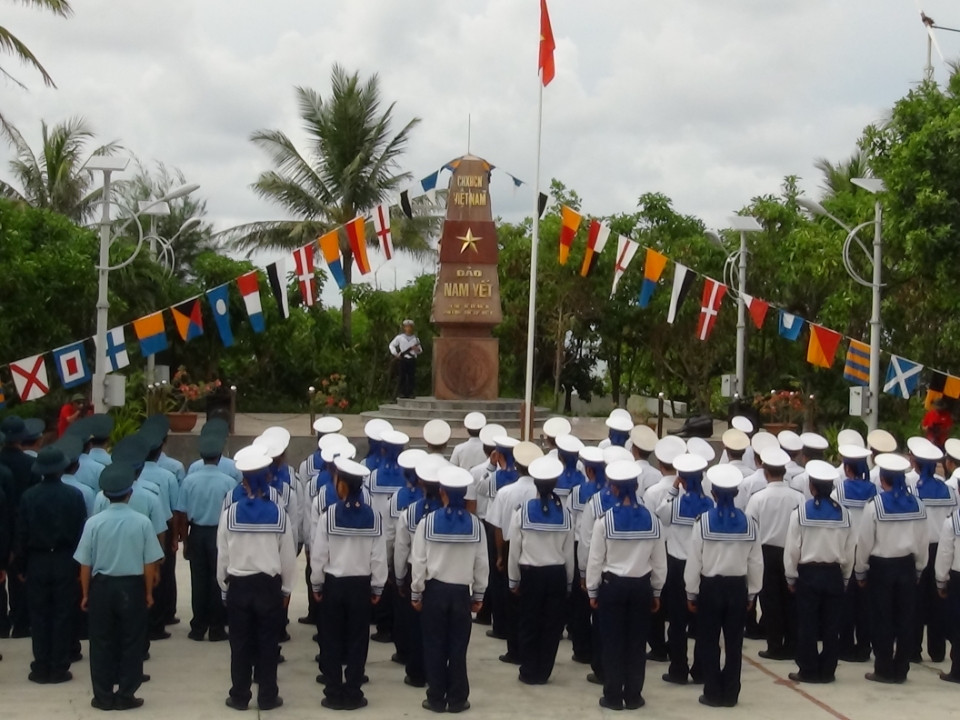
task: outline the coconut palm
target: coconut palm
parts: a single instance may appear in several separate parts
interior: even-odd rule
[[[835,164],[825,158],[820,158],[815,161],[814,165],[823,175],[821,188],[823,189],[823,199],[827,199],[843,192],[849,191],[854,187],[850,181],[854,178],[872,177],[872,174],[867,156],[859,147],[849,158]]]
[[[52,78],[36,57],[21,40],[4,26],[0,25],[0,51],[13,55],[23,63],[30,66],[39,71],[44,81],[47,86],[56,87]],[[62,17],[67,17],[73,12],[68,0],[19,0],[22,4],[36,7],[43,10],[48,10]],[[14,77],[4,68],[0,65],[0,74],[23,88],[27,87]]]
[[[226,231],[237,248],[249,252],[260,250],[292,250],[312,242],[322,233],[369,212],[409,181],[410,175],[399,170],[399,160],[407,145],[411,131],[419,122],[419,118],[410,119],[398,132],[393,132],[394,102],[384,107],[377,74],[362,81],[357,73],[349,74],[339,65],[334,65],[331,75],[331,92],[326,100],[311,88],[297,87],[296,94],[307,142],[304,152],[282,131],[264,129],[254,132],[250,139],[269,154],[274,169],[263,172],[253,187],[256,194],[277,204],[291,215],[289,219],[255,222]],[[428,223],[409,223],[394,229],[395,248],[416,253],[428,251]],[[351,283],[353,262],[346,239],[341,232],[341,252],[345,279]],[[343,329],[346,340],[350,337],[350,296],[344,293],[342,304]]]
[[[29,204],[34,207],[47,209],[66,215],[76,222],[84,221],[91,209],[91,204],[99,197],[100,189],[89,190],[93,181],[89,174],[80,169],[90,156],[108,154],[120,147],[115,141],[87,151],[88,145],[95,135],[82,117],[76,116],[49,128],[45,121],[41,121],[41,152],[36,155],[16,126],[0,119],[0,132],[13,148],[16,156],[10,163],[10,170],[19,189],[8,182],[0,181],[0,195]]]

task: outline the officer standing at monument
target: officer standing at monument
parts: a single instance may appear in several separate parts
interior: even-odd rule
[[[125,710],[143,706],[143,700],[134,696],[143,681],[143,660],[147,639],[147,613],[152,604],[158,569],[156,564],[163,559],[163,552],[153,526],[148,518],[128,506],[135,477],[134,469],[125,463],[115,462],[103,470],[100,480],[102,491],[111,505],[87,521],[74,557],[80,565],[81,605],[89,614],[90,663],[93,692],[92,707],[102,710]]]
[[[389,349],[393,357],[397,360],[398,374],[398,398],[411,398],[415,397],[416,371],[416,359],[422,352],[422,347],[419,339],[414,332],[414,321],[406,318],[402,323],[403,331],[394,338],[389,345]]]

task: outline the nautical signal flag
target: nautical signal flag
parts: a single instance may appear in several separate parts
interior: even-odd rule
[[[930,390],[941,394],[953,399],[960,399],[960,378],[943,373],[935,370],[932,374],[929,385]]]
[[[580,272],[581,277],[586,277],[595,267],[597,258],[604,248],[610,234],[610,228],[597,220],[593,220],[590,225],[588,236],[587,246]]]
[[[199,298],[193,298],[170,308],[172,316],[181,339],[186,342],[203,334],[202,310]]]
[[[762,328],[766,316],[770,306],[767,302],[744,293],[743,295],[747,310],[754,324],[758,330]]]
[[[209,290],[206,293],[221,340],[226,348],[234,345],[234,339],[230,322],[229,301],[228,283]]]
[[[565,205],[561,207],[561,220],[562,224],[560,234],[559,259],[559,265],[565,265],[566,264],[573,241],[581,222],[582,217],[579,213]]]
[[[542,84],[546,86],[554,79],[555,73],[554,53],[555,49],[555,43],[548,11],[546,0],[540,0],[540,34],[538,68]]]
[[[864,386],[869,385],[870,361],[871,354],[869,345],[860,341],[854,340],[850,340],[847,352],[844,370],[844,379],[854,384]]]
[[[805,320],[796,315],[787,312],[781,309],[779,312],[779,334],[786,339],[792,341],[797,341],[805,323]]]
[[[0,387],[0,409],[4,408],[6,405],[6,400],[5,393],[1,385]]]
[[[537,206],[538,210],[538,218],[542,218],[544,212],[547,206],[549,199],[548,195],[542,192],[538,193],[538,202]]]
[[[644,276],[638,301],[639,307],[644,308],[648,307],[654,292],[665,268],[667,261],[666,256],[651,248],[647,248],[644,269]]]
[[[294,251],[293,255],[296,273],[303,305],[308,307],[314,305],[316,301],[316,284],[314,262],[314,249],[315,245],[311,243]]]
[[[346,282],[343,270],[340,249],[338,230],[332,230],[319,238],[318,242],[325,261],[332,276],[341,290],[346,287]]]
[[[701,341],[707,340],[715,325],[718,315],[722,300],[728,288],[724,285],[710,278],[706,278],[702,298],[702,305],[698,322],[697,335]]]
[[[282,259],[267,266],[267,273],[268,281],[275,299],[282,318],[285,319],[289,317],[289,304],[286,286],[286,267]]]
[[[923,366],[892,354],[884,386],[883,391],[894,396],[907,399],[915,392]]]
[[[621,278],[634,257],[639,248],[639,244],[628,238],[622,235],[618,235],[618,246],[611,297],[615,293]]]
[[[413,214],[409,196],[409,190],[405,190],[400,193],[399,203],[401,210],[409,219],[413,219]]]
[[[62,385],[67,390],[90,381],[92,375],[89,368],[83,341],[56,349],[52,351],[55,366]]]
[[[675,322],[677,313],[680,307],[687,296],[694,279],[694,273],[686,266],[679,263],[674,263],[675,270],[667,321],[670,325]]]
[[[104,353],[107,373],[114,372],[127,367],[130,363],[126,345],[124,326],[118,326],[108,331],[106,337],[106,347]],[[97,356],[99,359],[99,346],[95,335],[93,339],[98,352]]]
[[[11,362],[9,366],[17,392],[22,402],[26,402],[43,397],[49,392],[49,383],[43,354],[38,354],[15,362]]]
[[[360,216],[346,223],[345,227],[349,242],[356,266],[361,274],[366,274],[370,272],[370,265],[367,254],[364,218]]]
[[[373,217],[375,232],[381,251],[384,255],[385,259],[389,261],[393,255],[393,247],[390,218],[390,210],[388,204],[380,204],[374,210]]]
[[[168,346],[162,312],[156,312],[133,321],[134,332],[139,341],[142,355],[147,357],[166,350]]]
[[[842,336],[841,334],[827,328],[811,323],[810,328],[810,335],[807,353],[807,362],[820,367],[827,368],[832,367]]]
[[[252,271],[237,278],[236,282],[239,290],[243,298],[250,322],[251,326],[255,333],[261,333],[265,331],[265,321],[263,313],[259,289],[259,283],[257,271]]]

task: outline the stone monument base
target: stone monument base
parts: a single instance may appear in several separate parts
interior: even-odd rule
[[[451,336],[445,335],[435,339],[433,347],[433,384],[435,398],[442,400],[496,400],[499,396],[499,339],[489,337]]]

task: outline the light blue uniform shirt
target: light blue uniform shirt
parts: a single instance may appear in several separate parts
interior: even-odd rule
[[[199,469],[188,474],[182,486],[176,510],[185,513],[191,523],[203,526],[218,526],[225,497],[234,490],[237,485],[233,478],[223,472],[217,466],[205,465]]]
[[[160,467],[172,473],[176,478],[178,485],[182,485],[186,472],[183,464],[179,461],[161,452],[157,462]]]
[[[87,517],[94,515],[94,506],[96,495],[93,489],[76,479],[75,475],[65,474],[61,478],[62,483],[73,487],[79,491],[83,497],[84,502],[87,510]]]
[[[74,559],[82,565],[91,566],[93,575],[101,574],[117,577],[143,575],[145,565],[159,561],[164,555],[148,518],[125,503],[112,503],[102,512],[90,518],[85,525]]]
[[[141,474],[135,481],[133,487],[135,489],[139,488],[146,491],[152,495],[157,499],[159,507],[158,511],[162,516],[165,523],[172,516],[172,508],[170,508],[167,494],[163,492],[158,484],[152,481],[144,479]]]
[[[92,489],[95,493],[100,490],[99,477],[105,467],[84,453],[79,456],[79,467],[74,477],[80,482]]]
[[[161,501],[164,506],[169,509],[172,516],[172,511],[176,506],[179,493],[179,486],[175,475],[159,466],[156,462],[146,461],[140,475],[140,479],[155,483],[159,487],[161,496]]]
[[[236,483],[242,482],[242,473],[236,469],[235,463],[230,457],[222,456],[218,465],[220,470],[234,479]],[[198,459],[191,464],[187,472],[187,475],[197,471],[205,465],[202,459]]]
[[[128,505],[133,510],[147,517],[151,523],[154,534],[158,535],[167,530],[166,519],[162,515],[162,510],[158,497],[149,491],[135,484]],[[94,515],[97,515],[112,505],[101,491],[95,498],[94,507]]]
[[[93,447],[87,455],[91,459],[105,467],[112,463],[112,459],[110,453],[101,447]]]

